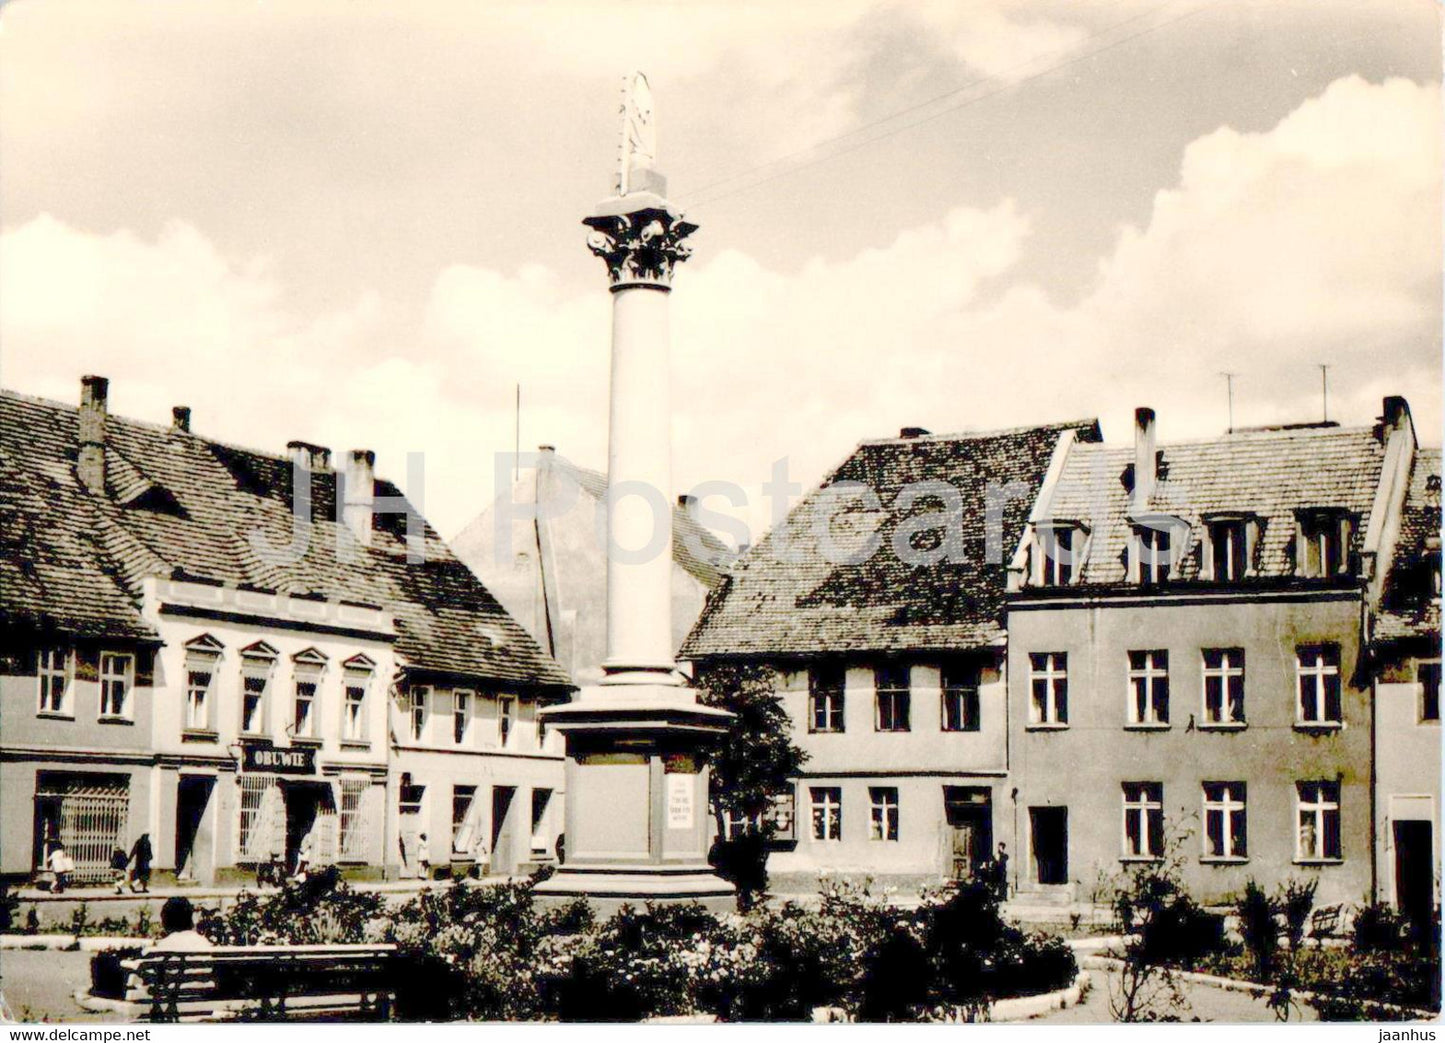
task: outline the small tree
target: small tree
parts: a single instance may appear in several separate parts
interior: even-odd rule
[[[1132,864],[1115,879],[1111,903],[1125,938],[1119,975],[1110,980],[1109,1004],[1111,1016],[1119,1022],[1175,1022],[1187,1019],[1191,1010],[1174,963],[1188,963],[1216,944],[1216,935],[1222,936],[1222,919],[1204,914],[1182,888],[1183,846],[1193,831],[1186,822],[1172,826],[1166,833],[1162,857],[1155,861]]]
[[[710,802],[719,837],[713,856],[720,873],[738,885],[740,906],[746,909],[766,890],[767,842],[777,828],[768,815],[775,797],[786,790],[807,759],[807,754],[792,742],[790,720],[775,690],[772,670],[752,664],[726,663],[699,669],[696,682],[701,704],[728,710],[735,715],[727,732],[716,748],[711,761]],[[728,839],[725,824],[729,814],[749,824],[736,836]]]

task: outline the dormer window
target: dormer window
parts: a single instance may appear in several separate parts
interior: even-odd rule
[[[1326,578],[1342,575],[1349,570],[1348,552],[1355,520],[1349,513],[1339,509],[1322,508],[1300,512],[1296,564],[1297,574],[1305,577]]]
[[[1182,553],[1187,540],[1188,526],[1182,519],[1167,515],[1153,515],[1135,519],[1130,551],[1130,570],[1132,579],[1146,587],[1162,585],[1171,578],[1174,563]]]
[[[1080,524],[1073,522],[1048,522],[1036,524],[1034,532],[1034,583],[1043,586],[1066,586],[1077,582],[1080,574],[1087,535],[1087,530]]]
[[[1229,583],[1241,581],[1249,571],[1253,538],[1253,519],[1242,516],[1213,516],[1205,519],[1207,535],[1205,550],[1204,574],[1214,582]]]

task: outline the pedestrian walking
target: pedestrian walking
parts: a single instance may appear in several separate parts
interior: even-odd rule
[[[74,868],[73,861],[62,844],[57,843],[50,853],[48,860],[48,866],[54,878],[52,892],[57,894],[63,893],[69,883],[70,875]]]
[[[129,857],[124,849],[118,845],[113,847],[110,861],[110,866],[115,892],[119,896],[123,891],[128,873]]]
[[[431,864],[429,844],[427,834],[423,832],[418,837],[417,855],[416,855],[420,878],[426,880],[431,879]]]
[[[148,893],[154,854],[148,833],[142,833],[137,839],[130,852],[129,860],[131,867],[131,875],[130,886],[133,893]]]
[[[313,831],[308,831],[302,838],[297,854],[296,863],[296,878],[301,881],[307,879],[313,858],[314,842],[314,835]]]

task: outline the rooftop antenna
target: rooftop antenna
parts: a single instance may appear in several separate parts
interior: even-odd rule
[[[514,485],[519,479],[520,443],[520,414],[521,386],[519,381],[515,388],[514,433]]]
[[[1222,372],[1219,374],[1226,379],[1227,387],[1228,417],[1228,422],[1227,433],[1231,433],[1234,431],[1233,396],[1233,379],[1237,374],[1230,372]]]
[[[1328,423],[1329,419],[1328,414],[1328,380],[1327,375],[1330,364],[1317,364],[1321,372],[1322,400],[1322,421]]]

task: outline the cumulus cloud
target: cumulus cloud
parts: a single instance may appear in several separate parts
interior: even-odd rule
[[[940,432],[1101,415],[1108,435],[1126,438],[1132,406],[1156,406],[1164,439],[1216,434],[1225,424],[1222,370],[1235,371],[1238,424],[1311,419],[1319,414],[1317,361],[1331,363],[1331,415],[1367,424],[1386,393],[1410,398],[1424,442],[1436,442],[1440,419],[1440,103],[1438,89],[1396,79],[1380,84],[1344,78],[1263,133],[1218,129],[1185,148],[1176,183],[1158,194],[1146,223],[1121,229],[1087,293],[1068,306],[1053,301],[1018,268],[1032,219],[1007,198],[987,207],[959,207],[877,249],[779,271],[736,249],[698,258],[682,268],[673,302],[675,478],[679,491],[711,478],[735,481],[749,492],[754,533],[769,514],[759,492],[777,457],[789,456],[792,478],[809,486],[861,438],[886,436],[915,423]],[[121,411],[162,418],[173,396],[191,398],[200,431],[279,450],[287,436],[380,450],[382,470],[400,480],[407,449],[427,452],[427,510],[446,534],[459,530],[491,497],[492,451],[512,448],[514,384],[523,384],[523,448],[545,441],[591,467],[605,461],[608,307],[599,266],[596,287],[579,294],[537,265],[508,272],[461,265],[440,272],[418,311],[372,293],[320,317],[290,314],[264,259],[226,260],[193,228],[175,224],[150,243],[124,233],[95,236],[43,217],[0,237],[7,291],[0,305],[6,384],[73,400],[78,373],[115,369]]]

